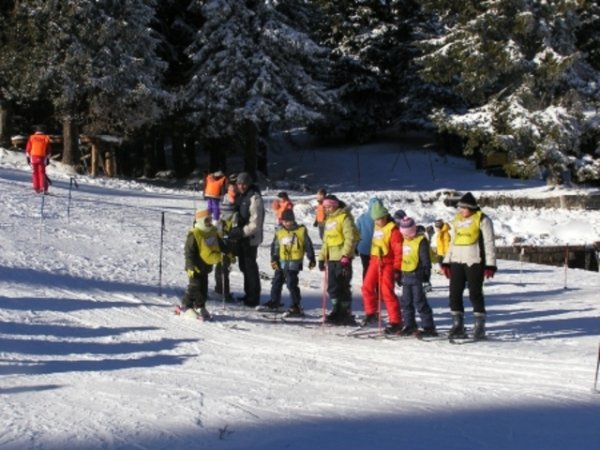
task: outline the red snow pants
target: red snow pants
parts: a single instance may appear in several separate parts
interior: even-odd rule
[[[400,324],[402,321],[399,304],[399,300],[394,291],[394,272],[392,264],[384,262],[381,265],[381,278],[380,275],[380,262],[379,258],[375,256],[371,256],[368,268],[365,276],[363,280],[362,290],[363,302],[365,314],[373,314],[378,312],[378,292],[380,291],[388,313],[388,319],[390,324]]]
[[[37,192],[46,192],[48,189],[48,185],[46,177],[45,166],[45,158],[41,157],[33,156],[31,157],[32,175],[32,179],[33,189]]]

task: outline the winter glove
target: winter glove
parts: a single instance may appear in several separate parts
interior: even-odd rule
[[[402,272],[399,270],[394,270],[394,280],[397,286],[402,286]]]
[[[277,270],[280,269],[280,266],[278,261],[274,260],[275,261],[271,261],[271,266],[273,270]]]
[[[318,266],[319,270],[323,272],[324,270],[325,272],[325,261],[321,260],[318,261]]]
[[[494,266],[486,266],[484,269],[484,277],[487,279],[493,278],[497,270],[498,269]]]
[[[50,158],[48,157],[46,157],[44,161],[44,165],[47,166],[48,166],[50,162]]]
[[[342,276],[346,279],[350,279],[352,274],[351,269],[351,259],[346,256],[342,256],[340,260],[341,268],[341,272]]]
[[[311,270],[316,266],[316,262],[314,258],[310,260],[308,266],[309,270]]]
[[[313,224],[313,227],[318,227],[318,222],[315,220]]]
[[[31,165],[31,160],[29,156],[26,156],[27,163],[30,167]]]
[[[186,270],[187,274],[190,279],[195,277],[195,275],[201,273],[200,269],[196,267],[189,269]]]
[[[229,238],[232,240],[239,240],[244,237],[242,228],[240,227],[235,227],[231,229],[229,233]]]
[[[441,269],[442,272],[446,278],[450,279],[451,275],[451,269],[449,264],[442,264]]]

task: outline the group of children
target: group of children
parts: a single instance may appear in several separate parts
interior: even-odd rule
[[[362,299],[365,315],[359,324],[363,326],[381,322],[381,303],[385,304],[389,322],[384,331],[390,334],[410,335],[418,333],[433,336],[437,334],[432,312],[427,300],[424,285],[429,281],[431,270],[431,251],[425,231],[400,209],[392,216],[379,199],[371,199],[367,212],[355,221],[346,205],[336,197],[321,189],[316,193],[317,207],[313,226],[317,228],[323,244],[317,256],[306,226],[296,223],[292,202],[286,192],[280,192],[272,205],[276,220],[276,227],[270,248],[271,266],[274,270],[269,301],[256,308],[265,311],[280,311],[283,284],[287,285],[292,303],[284,315],[292,317],[303,316],[299,283],[299,273],[303,268],[304,257],[308,259],[308,268],[313,269],[318,263],[327,280],[327,292],[332,304],[332,311],[325,317],[326,322],[336,325],[357,324],[351,312],[351,297],[352,259],[359,254],[363,267]],[[185,245],[185,266],[189,281],[181,310],[186,310],[205,319],[211,319],[205,305],[208,295],[208,275],[215,265],[215,291],[223,295],[225,301],[233,301],[229,288],[229,269],[235,258],[235,250],[228,241],[228,233],[235,225],[235,181],[217,172],[207,176],[205,196],[206,202],[198,207],[193,228],[188,233]],[[440,266],[449,242],[449,226],[441,220],[436,220],[438,262]],[[395,284],[402,287],[401,299],[395,294]],[[417,312],[421,320],[421,329],[416,322]]]

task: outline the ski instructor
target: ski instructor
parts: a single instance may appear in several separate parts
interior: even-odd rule
[[[259,189],[253,182],[251,175],[245,171],[237,175],[236,185],[240,196],[235,200],[238,207],[238,225],[229,232],[229,239],[239,242],[238,253],[239,267],[244,277],[244,295],[240,300],[247,306],[254,307],[260,304],[261,285],[257,260],[258,247],[263,239],[263,229],[265,213],[263,200]]]
[[[444,258],[442,269],[445,276],[450,279],[450,306],[453,322],[449,335],[450,338],[465,338],[463,292],[468,283],[469,296],[474,312],[474,318],[473,339],[485,339],[485,328],[486,314],[483,291],[483,284],[484,278],[492,278],[497,272],[493,224],[490,218],[482,212],[473,195],[469,192],[461,197],[457,204],[458,210],[453,223],[450,246]]]

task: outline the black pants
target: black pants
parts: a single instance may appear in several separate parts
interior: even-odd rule
[[[257,261],[257,253],[258,247],[249,245],[249,240],[244,239],[240,242],[239,251],[239,268],[244,276],[244,283],[245,303],[248,305],[258,305],[260,301],[261,286]]]
[[[340,262],[338,261],[328,261],[327,265],[328,287],[328,294],[332,302],[334,312],[349,313],[351,312],[352,295],[351,291],[352,265],[348,266],[344,271]]]
[[[485,313],[485,309],[483,291],[484,269],[483,264],[475,264],[468,266],[465,264],[451,263],[450,294],[450,311],[464,312],[463,295],[464,290],[468,283],[470,301],[473,307],[473,311],[479,313]]]
[[[190,308],[199,308],[205,306],[208,293],[208,273],[197,273],[191,278],[189,278],[188,286],[182,301],[183,306]]]
[[[298,271],[296,270],[289,270],[277,269],[274,273],[272,281],[271,294],[270,300],[276,303],[280,303],[283,284],[285,283],[290,293],[291,300],[291,304],[300,307],[301,298],[299,286]]]

